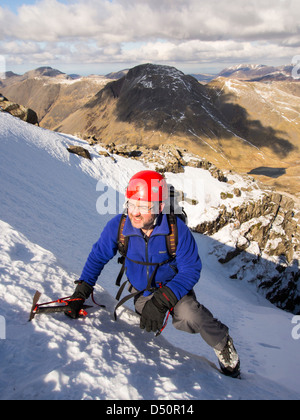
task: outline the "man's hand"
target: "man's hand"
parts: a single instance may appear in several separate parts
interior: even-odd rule
[[[65,314],[69,317],[73,319],[77,319],[86,299],[89,297],[93,290],[93,287],[83,281],[78,282],[78,283],[74,293],[71,298],[71,299],[75,299],[70,301],[66,307],[65,312]]]
[[[146,329],[147,332],[156,332],[162,330],[163,324],[165,318],[166,312],[174,307],[178,301],[178,300],[174,294],[167,286],[163,286],[154,293],[152,297],[145,305],[141,315],[140,326],[141,329]]]

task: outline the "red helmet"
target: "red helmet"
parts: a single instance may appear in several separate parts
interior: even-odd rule
[[[164,177],[160,174],[154,171],[149,170],[145,170],[138,173],[133,176],[130,180],[128,186],[126,190],[126,198],[135,200],[151,202],[162,202],[168,198],[168,189],[166,181]]]

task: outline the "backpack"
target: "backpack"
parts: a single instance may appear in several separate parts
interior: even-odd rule
[[[161,263],[149,263],[131,260],[133,263],[150,266],[156,266],[148,282],[146,289],[131,294],[127,296],[120,301],[120,298],[127,283],[127,280],[121,285],[121,280],[125,271],[125,264],[127,256],[129,237],[124,236],[123,232],[126,220],[127,220],[127,214],[123,213],[119,224],[117,244],[118,244],[118,250],[121,255],[118,260],[118,263],[122,264],[120,272],[116,280],[116,285],[120,288],[116,296],[116,300],[119,301],[115,309],[114,316],[117,320],[116,310],[128,300],[147,291],[153,292],[157,289],[151,287],[152,281],[154,278],[159,267],[170,262],[175,259],[178,242],[177,216],[187,224],[187,216],[183,207],[180,207],[178,202],[174,187],[169,184],[169,195],[170,199],[165,207],[164,212],[167,216],[170,232],[166,237],[166,245],[169,256],[169,258]]]

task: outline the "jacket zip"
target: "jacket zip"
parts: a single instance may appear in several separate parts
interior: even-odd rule
[[[145,250],[146,262],[149,263],[148,245],[148,242],[150,238],[148,238],[144,237],[145,245]],[[150,276],[149,268],[150,268],[148,265],[146,270],[147,276],[147,285],[149,281],[149,274]]]

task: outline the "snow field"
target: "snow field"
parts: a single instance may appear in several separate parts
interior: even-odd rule
[[[248,285],[229,279],[230,269],[220,265],[216,257],[217,239],[195,235],[204,266],[200,281],[195,289],[199,300],[229,327],[241,358],[243,378],[239,381],[221,375],[216,366],[217,361],[213,352],[198,336],[191,336],[173,329],[171,319],[162,336],[157,338],[140,330],[138,318],[132,310],[132,304],[120,309],[118,322],[113,321],[115,287],[114,282],[120,268],[114,259],[105,269],[99,280],[95,293],[95,300],[106,305],[106,309],[93,308],[86,319],[70,320],[61,313],[51,316],[39,315],[29,324],[28,319],[34,293],[38,290],[43,293],[41,301],[47,301],[70,295],[91,247],[112,215],[98,213],[96,207],[102,185],[106,185],[119,194],[120,202],[129,177],[145,167],[139,162],[117,157],[117,163],[98,155],[95,150],[79,139],[34,127],[0,112],[0,196],[0,316],[5,320],[6,338],[0,340],[0,400],[34,399],[59,400],[66,399],[137,400],[299,399],[300,372],[299,341],[292,338],[292,315],[275,308]],[[88,162],[65,151],[69,143],[83,145],[90,150],[93,160]],[[205,193],[206,203],[218,204],[218,181],[208,178],[209,186]],[[168,174],[170,181],[179,182],[179,177]],[[199,216],[189,211],[189,220]],[[193,172],[193,177],[201,176],[201,172]]]

